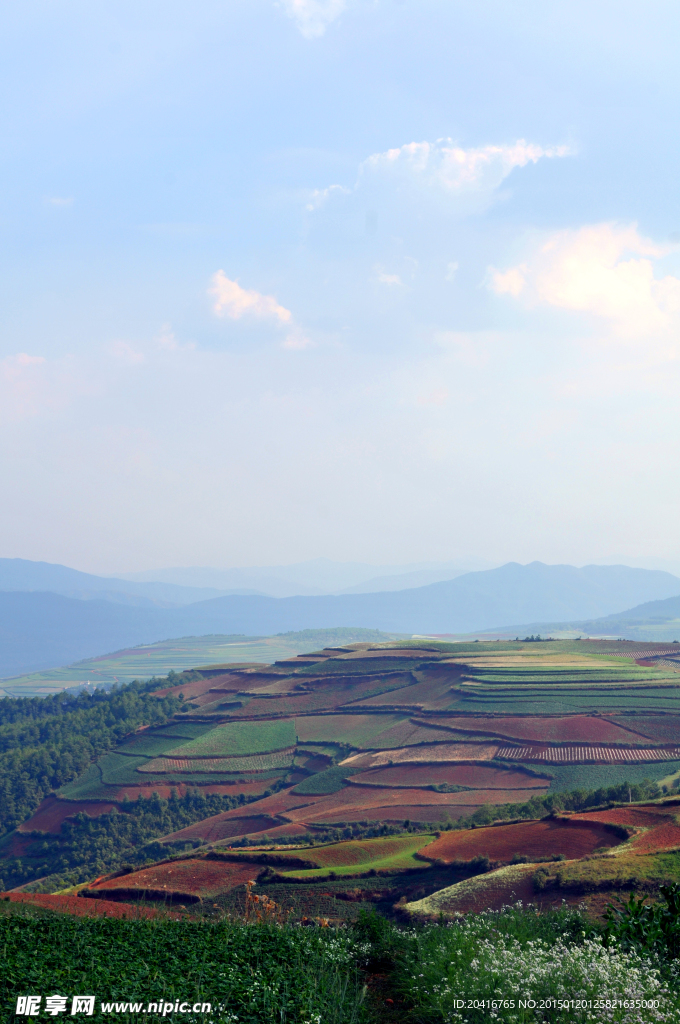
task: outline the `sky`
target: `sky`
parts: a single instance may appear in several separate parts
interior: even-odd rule
[[[231,566],[281,564],[320,557],[385,564],[438,560],[609,562],[679,567],[680,218],[677,44],[680,8],[671,2],[494,0],[122,0],[25,0],[0,12],[0,410],[0,555],[59,562],[93,573],[133,572],[171,565]]]

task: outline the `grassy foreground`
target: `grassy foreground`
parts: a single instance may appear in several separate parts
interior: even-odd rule
[[[230,921],[77,919],[2,903],[0,907],[0,949],[4,968],[0,975],[0,1019],[14,1020],[18,996],[42,995],[40,1018],[46,1019],[46,996],[65,996],[68,1016],[73,995],[95,995],[95,1010],[88,1020],[201,1022],[205,1024],[372,1024],[383,1021],[417,1024],[535,1024],[539,1022],[615,1022],[619,1024],[680,1023],[679,965],[665,946],[625,941],[650,932],[637,910],[632,924],[620,921],[614,931],[588,924],[578,910],[566,908],[540,913],[520,905],[421,927],[401,927],[375,914],[364,915],[353,928],[324,928]]]

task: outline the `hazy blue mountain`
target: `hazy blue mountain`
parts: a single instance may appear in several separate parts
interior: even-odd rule
[[[480,560],[414,563],[403,565],[379,566],[358,562],[338,562],[324,557],[304,562],[281,566],[250,567],[221,569],[199,567],[171,568],[126,574],[120,578],[141,582],[157,581],[191,587],[210,587],[223,590],[250,588],[274,597],[305,596],[360,592],[364,593],[403,589],[421,586],[438,581],[451,579],[464,573],[489,567]]]
[[[507,623],[573,622],[613,615],[651,600],[654,607],[665,598],[680,595],[680,579],[662,571],[613,566],[550,566],[537,562],[526,565],[511,563],[497,569],[465,574],[453,580],[401,591],[337,596],[275,598],[253,595],[220,597],[178,608],[132,607],[101,600],[82,601],[45,593],[0,593],[0,678],[59,665],[132,645],[188,635],[221,634],[267,635],[306,628],[363,627],[401,633],[462,633],[494,628]]]
[[[665,641],[680,640],[680,595],[668,599],[646,602],[619,613],[598,618],[554,623],[538,622],[512,627],[512,631],[519,635],[538,633],[542,635],[548,634],[552,630],[575,630],[587,635],[612,635],[627,639],[646,641]]]
[[[143,607],[175,607],[230,594],[255,594],[257,590],[201,587],[188,587],[162,582],[138,583],[111,577],[100,577],[57,564],[19,559],[0,558],[0,591],[38,591],[55,593],[81,600],[97,599]]]

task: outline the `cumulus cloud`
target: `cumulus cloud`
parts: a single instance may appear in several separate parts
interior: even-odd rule
[[[352,190],[344,186],[334,184],[324,189],[316,189],[309,193],[306,209],[311,212],[320,208],[334,195],[350,195]]]
[[[530,163],[536,164],[542,158],[564,157],[571,152],[568,146],[544,147],[521,139],[510,145],[490,145],[466,149],[455,145],[451,139],[441,139],[434,142],[415,142],[369,156],[361,165],[360,176],[378,174],[453,194],[469,191],[492,190],[498,187],[514,168],[523,167]]]
[[[143,352],[136,350],[129,342],[122,340],[116,340],[110,347],[111,352],[117,361],[128,366],[139,365],[147,361]]]
[[[286,12],[296,23],[302,35],[309,39],[320,37],[325,31],[329,24],[333,21],[345,10],[347,5],[346,0],[283,0],[283,5]]]
[[[213,309],[217,316],[226,316],[235,320],[247,315],[263,319],[272,319],[283,324],[290,324],[292,320],[292,315],[290,311],[278,303],[274,297],[263,295],[257,291],[244,289],[235,281],[228,278],[223,270],[218,270],[212,277],[209,292],[214,298]]]
[[[91,384],[85,378],[80,368],[75,365],[71,356],[55,361],[48,361],[43,356],[18,353],[0,359],[0,423],[14,423],[55,412],[67,407],[74,397],[91,393]]]
[[[484,210],[497,196],[497,189],[513,170],[547,159],[563,158],[573,151],[566,145],[544,146],[521,139],[506,145],[490,144],[478,147],[463,148],[447,138],[431,142],[414,142],[368,156],[359,166],[357,179],[352,189],[336,184],[308,193],[306,207],[311,213],[325,206],[330,198],[345,195],[383,209],[397,199],[399,210],[402,214],[410,201],[416,200],[422,208],[423,199],[433,204],[439,214],[443,207],[464,214]],[[376,215],[369,210],[366,218],[372,217]]]
[[[402,280],[398,274],[390,274],[384,271],[382,267],[378,266],[374,267],[377,282],[389,286],[404,287]]]
[[[282,347],[291,350],[301,350],[310,347],[312,344],[312,340],[308,337],[298,328],[294,328],[286,337],[282,344]]]
[[[554,233],[522,263],[501,271],[491,268],[490,288],[500,295],[509,295],[531,306],[539,303],[565,310],[592,314],[608,321],[610,331],[621,338],[675,338],[680,321],[680,279],[671,275],[655,278],[655,262],[670,250],[640,235],[635,225],[622,226],[607,222]]]

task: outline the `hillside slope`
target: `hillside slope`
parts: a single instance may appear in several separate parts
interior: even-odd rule
[[[52,667],[125,647],[180,636],[215,634],[270,635],[289,631],[338,627],[375,628],[394,633],[461,633],[491,628],[510,622],[580,619],[611,614],[646,600],[680,594],[680,580],[668,573],[617,566],[550,566],[535,562],[525,566],[513,562],[497,569],[468,573],[453,580],[395,592],[333,596],[273,598],[253,595],[228,596],[175,608],[127,608],[108,601],[82,601],[36,593],[0,594],[0,678]]]

